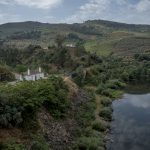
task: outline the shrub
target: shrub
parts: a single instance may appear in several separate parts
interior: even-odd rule
[[[105,124],[99,121],[97,121],[93,123],[92,128],[95,130],[102,132],[106,130],[107,128]]]
[[[109,107],[106,107],[102,108],[99,114],[99,115],[105,119],[106,120],[111,120],[112,116],[112,109]]]
[[[112,104],[112,100],[108,97],[102,97],[101,100],[101,104],[105,107],[107,107],[111,105]]]
[[[96,92],[99,94],[101,94],[106,88],[104,84],[100,84],[97,88]]]
[[[0,82],[8,81],[12,81],[16,78],[14,76],[7,68],[0,66]]]
[[[42,100],[43,98],[43,104],[49,111],[53,117],[57,118],[64,117],[65,114],[67,109],[69,106],[69,101],[67,99],[67,94],[68,90],[64,83],[63,82],[62,78],[58,77],[59,78],[51,77],[49,78],[50,82],[44,81],[39,81],[39,90],[38,88],[39,98],[40,96]]]
[[[33,138],[32,144],[30,150],[50,150],[48,146],[48,145],[43,137],[39,135],[34,135]]]
[[[103,90],[101,93],[102,95],[112,98],[112,92],[113,90],[108,88],[108,89]]]
[[[14,141],[8,141],[4,143],[0,143],[0,149],[3,150],[26,150],[25,146],[22,144],[18,144]]]
[[[112,89],[120,89],[125,87],[126,85],[126,84],[118,80],[110,80],[106,83],[106,87]]]
[[[99,142],[100,142],[98,138],[92,137],[81,137],[78,141],[77,145],[78,149],[79,150],[97,150],[98,146],[99,146]]]
[[[69,105],[69,103],[67,99],[67,94],[68,90],[64,83],[63,82],[62,78],[51,77],[50,79],[46,80],[40,80],[33,82],[24,81],[19,83],[14,86],[10,85],[4,85],[0,86],[0,92],[1,90],[0,97],[0,126],[3,127],[8,127],[15,126],[13,127],[23,126],[24,123],[28,122],[29,125],[31,122],[31,127],[36,127],[36,113],[39,109],[40,107],[44,106],[48,109],[52,116],[57,118],[65,116],[66,111]]]
[[[9,101],[7,97],[0,95],[0,127],[9,127],[16,126],[20,125],[23,121],[22,113],[23,109],[24,108],[18,105],[16,105]]]

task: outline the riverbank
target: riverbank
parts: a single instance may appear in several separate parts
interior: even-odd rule
[[[90,110],[91,116],[93,115],[92,119],[89,120],[89,123],[87,127],[85,124],[84,129],[85,133],[86,132],[80,139],[79,137],[79,144],[81,147],[79,148],[86,148],[84,149],[94,148],[100,150],[104,150],[106,149],[107,135],[110,129],[110,125],[112,120],[112,115],[113,111],[112,108],[112,104],[113,100],[118,99],[124,94],[123,90],[116,89],[111,91],[111,97],[110,95],[108,96],[100,94],[97,92],[97,88],[93,86],[87,86],[83,89],[93,94],[94,98],[94,103],[95,107],[96,108],[91,111]],[[88,110],[85,110],[84,114],[85,113],[89,114]]]

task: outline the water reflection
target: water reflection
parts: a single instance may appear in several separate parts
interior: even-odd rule
[[[150,94],[139,94],[141,95],[135,94],[125,94],[123,99],[118,101],[113,102],[113,108],[114,110],[113,115],[114,121],[112,122],[111,133],[110,137],[112,140],[108,142],[107,149],[108,150],[150,150]]]

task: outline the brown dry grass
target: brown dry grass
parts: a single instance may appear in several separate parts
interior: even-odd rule
[[[69,92],[69,98],[70,98],[77,94],[78,92],[78,86],[68,77],[64,77],[64,81],[67,86],[68,86]]]

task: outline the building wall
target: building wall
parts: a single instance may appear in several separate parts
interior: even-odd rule
[[[44,73],[37,73],[39,74],[32,75],[28,75],[24,76],[24,79],[28,81],[33,81],[38,80],[44,78]]]
[[[25,76],[17,74],[15,74],[15,76],[16,80],[21,81],[25,80],[28,81],[33,81],[37,80],[42,79],[45,77],[44,74],[45,73],[36,73],[38,74],[29,75],[25,75]]]
[[[42,78],[44,78],[44,73],[39,73],[37,74],[36,75],[36,80],[38,80]]]
[[[36,79],[35,75],[28,75],[23,77],[25,78],[24,79],[28,81],[35,81]]]

